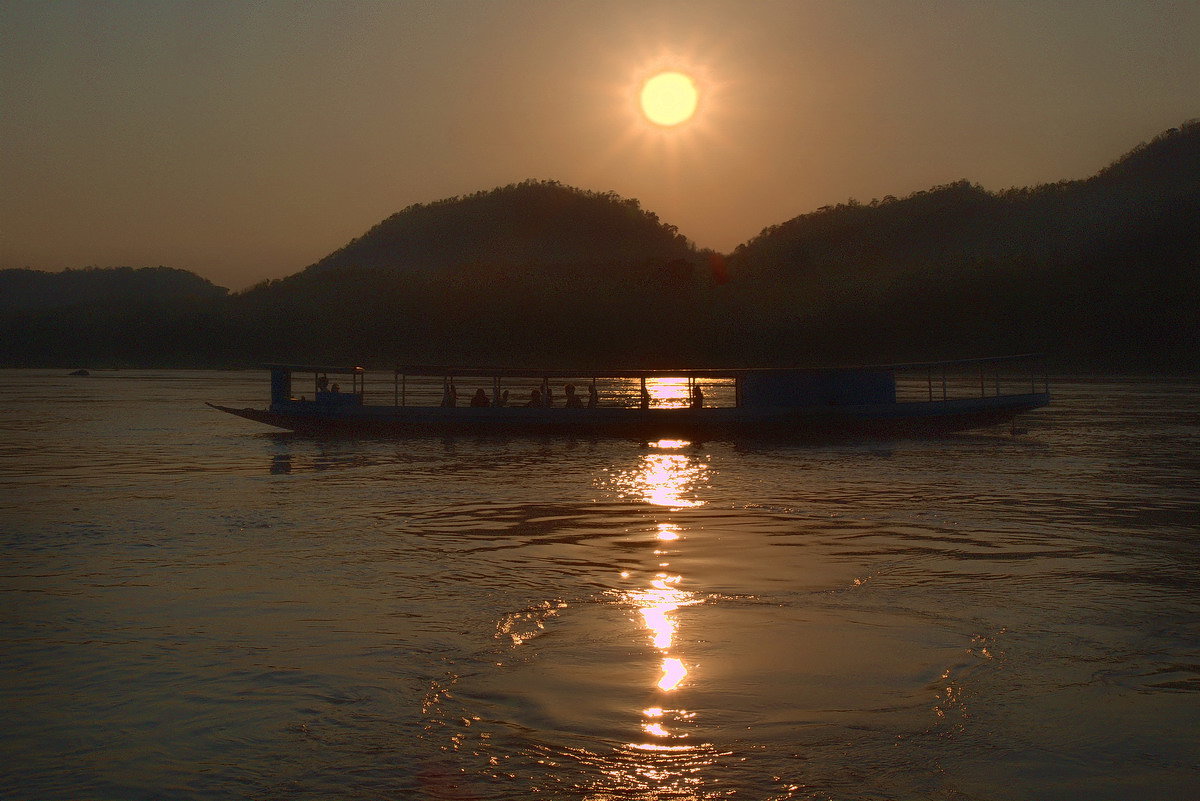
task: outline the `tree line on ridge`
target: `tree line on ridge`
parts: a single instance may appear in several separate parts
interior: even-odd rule
[[[591,367],[742,366],[882,362],[1043,351],[1064,368],[1193,371],[1200,367],[1200,328],[1194,308],[1200,285],[1200,122],[1191,122],[1157,136],[1089,179],[992,193],[964,180],[904,197],[832,205],[770,227],[728,255],[701,250],[635,200],[536,180],[404,209],[304,271],[233,294],[187,271],[166,269],[0,270],[1,366],[252,366],[264,361],[347,362],[383,367],[402,362]]]

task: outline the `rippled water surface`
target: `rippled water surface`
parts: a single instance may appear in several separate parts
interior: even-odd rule
[[[1094,379],[1057,381],[1054,406],[1026,417],[1026,432],[884,442],[651,444],[599,439],[314,439],[273,432],[204,407],[202,401],[262,406],[267,387],[263,373],[109,372],[75,379],[50,371],[6,371],[0,393],[0,710],[0,797],[19,799],[1032,799],[1200,798],[1200,382],[1179,380]]]

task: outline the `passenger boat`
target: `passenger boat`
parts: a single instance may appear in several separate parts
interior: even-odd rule
[[[305,434],[412,435],[430,433],[572,434],[697,440],[767,436],[817,438],[845,435],[892,436],[954,432],[1000,425],[1050,402],[1049,381],[1028,355],[980,359],[846,368],[804,368],[598,371],[412,366],[395,368],[368,392],[365,368],[270,364],[271,402],[266,409],[239,408],[210,404],[213,408],[260,423]],[[297,374],[312,374],[311,390],[299,386]]]

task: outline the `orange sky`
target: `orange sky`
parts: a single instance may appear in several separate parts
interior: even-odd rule
[[[919,0],[749,2],[257,2],[4,2],[0,11],[0,267],[167,266],[189,269],[231,289],[297,272],[405,206],[534,178],[633,197],[702,246],[726,251],[772,225],[826,204],[908,193],[965,177],[992,189],[1088,176],[1141,142],[1200,113],[1200,2],[923,2]],[[636,106],[641,80],[664,68],[688,73],[701,91],[698,113],[688,122],[668,130],[646,122]]]

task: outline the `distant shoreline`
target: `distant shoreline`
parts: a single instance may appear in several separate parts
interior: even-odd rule
[[[1145,367],[1081,366],[1077,364],[1069,366],[1052,361],[1044,362],[1046,371],[1052,380],[1083,381],[1099,378],[1118,378],[1134,380],[1185,379],[1200,378],[1200,368],[1188,369],[1176,369]],[[188,371],[205,372],[251,372],[266,373],[266,367],[261,365],[222,366],[218,365],[177,365],[173,366],[155,365],[126,365],[118,367],[90,367],[55,365],[36,366],[0,366],[0,371],[62,371],[63,376],[83,378],[117,374],[125,372],[167,371],[176,372]],[[370,373],[390,373],[395,368],[382,366],[361,365]],[[729,369],[745,369],[768,368],[776,365],[725,365]],[[547,369],[577,369],[570,365],[562,366],[555,365],[542,365]],[[71,376],[72,371],[85,369],[89,372],[89,376]],[[848,368],[868,365],[847,363],[835,366]],[[811,369],[831,369],[834,365],[814,365]],[[583,374],[590,368],[577,368]],[[679,366],[680,371],[688,368]]]

